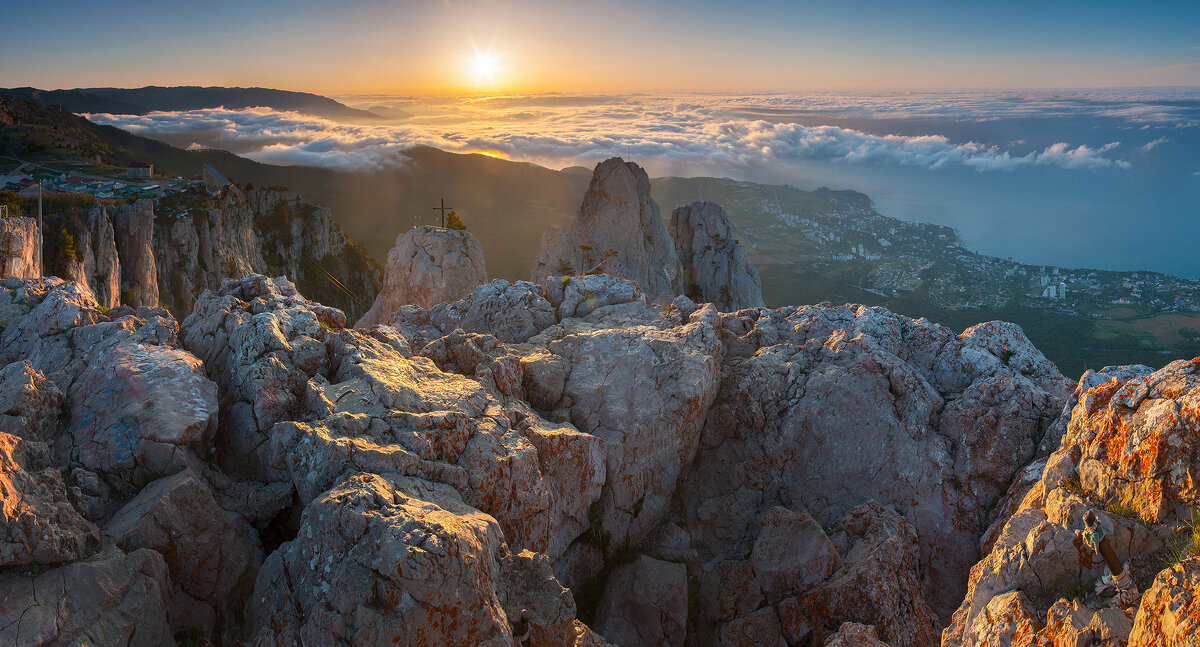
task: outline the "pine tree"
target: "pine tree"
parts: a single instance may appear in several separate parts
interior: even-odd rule
[[[452,230],[466,230],[467,227],[456,213],[455,211],[449,211],[446,216],[446,228]]]

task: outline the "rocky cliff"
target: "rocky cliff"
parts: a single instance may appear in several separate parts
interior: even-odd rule
[[[36,220],[32,218],[19,217],[15,218],[0,218],[0,278],[16,277],[21,278],[31,278],[40,275],[42,262],[41,253],[42,243]]]
[[[669,232],[675,243],[677,255],[683,265],[683,276],[687,295],[697,301],[713,303],[720,311],[734,311],[746,308],[763,306],[760,275],[736,237],[733,224],[721,206],[711,202],[697,202],[672,211]]]
[[[597,271],[635,281],[652,300],[670,300],[682,293],[682,270],[676,250],[657,205],[650,196],[650,184],[646,172],[636,164],[613,158],[597,165],[571,228],[572,235],[564,235],[553,228],[544,236],[532,277],[536,282],[548,275]]]
[[[181,316],[190,312],[196,298],[206,289],[216,288],[224,277],[260,272],[289,276],[306,291],[355,315],[366,310],[379,287],[379,271],[357,244],[347,239],[328,211],[305,202],[298,194],[281,190],[246,191],[229,186],[219,197],[209,197],[197,191],[161,200],[157,208],[150,200],[118,205],[104,203],[55,210],[46,219],[48,272],[71,280],[92,293],[101,307],[110,308],[123,304],[133,307],[160,305]]]

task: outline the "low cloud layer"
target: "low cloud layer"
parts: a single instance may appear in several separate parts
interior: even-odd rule
[[[652,163],[717,165],[735,170],[786,161],[814,160],[850,164],[892,164],[931,169],[962,167],[983,171],[1002,171],[1035,166],[1080,170],[1131,167],[1120,155],[1119,141],[1093,145],[1057,141],[1018,152],[995,145],[955,140],[941,134],[907,135],[870,132],[871,126],[818,125],[822,115],[866,115],[873,119],[928,119],[985,121],[1090,110],[1090,114],[1143,124],[1156,123],[1169,116],[1151,111],[1145,101],[1088,95],[1065,100],[1048,96],[1042,98],[964,95],[915,98],[909,95],[860,97],[833,95],[731,97],[689,94],[681,97],[537,95],[472,99],[353,98],[355,107],[373,107],[404,117],[382,124],[340,123],[308,115],[261,109],[235,110],[217,109],[154,113],[145,116],[96,114],[90,119],[148,136],[195,137],[196,145],[232,149],[248,157],[268,163],[313,165],[348,170],[371,170],[404,164],[403,150],[421,144],[455,152],[487,152],[555,167],[586,164],[615,154]],[[1160,139],[1138,146],[1142,138],[1132,144],[1144,152],[1160,144]]]

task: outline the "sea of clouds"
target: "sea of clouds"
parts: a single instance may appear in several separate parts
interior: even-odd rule
[[[477,98],[366,96],[338,97],[345,103],[381,114],[380,120],[352,123],[263,108],[228,110],[223,108],[133,115],[91,114],[89,119],[141,135],[179,140],[193,134],[192,146],[226,148],[263,163],[315,165],[345,170],[378,170],[405,164],[404,149],[422,145],[454,152],[482,152],[553,167],[591,164],[613,154],[674,168],[694,164],[727,169],[730,175],[782,161],[811,160],[850,164],[891,164],[931,169],[961,167],[983,171],[1004,171],[1027,167],[1056,167],[1064,169],[1127,169],[1143,154],[1170,140],[1156,131],[1200,126],[1200,97],[1195,89],[1153,91],[1102,91],[993,93],[834,93],[743,95],[689,94],[665,97],[640,95],[523,95]],[[1127,132],[1128,136],[1105,141],[1047,140],[1032,147],[1022,138],[997,143],[960,134],[953,137],[938,132],[939,126],[962,133],[954,124],[1010,120],[1106,120],[1105,134]],[[922,132],[900,134],[893,125],[899,121],[924,124]]]

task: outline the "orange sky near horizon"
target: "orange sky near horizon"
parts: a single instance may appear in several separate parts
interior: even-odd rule
[[[921,0],[901,5],[871,0],[835,5],[806,1],[750,0],[733,5],[709,0],[611,0],[603,5],[541,0],[365,0],[337,5],[311,0],[240,2],[216,0],[197,5],[131,0],[127,12],[79,0],[60,0],[52,10],[19,13],[0,46],[0,87],[28,85],[45,89],[100,86],[187,85],[263,86],[325,94],[476,94],[552,92],[589,93],[708,91],[759,92],[821,90],[1090,87],[1200,85],[1200,41],[1195,28],[1200,9],[1188,2],[1159,2],[1157,7],[1102,7],[1074,0],[1052,4],[1014,0],[1001,6]],[[470,64],[479,51],[498,57],[495,83],[477,83]]]

